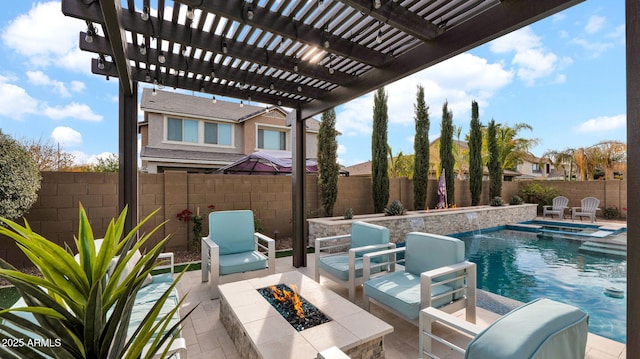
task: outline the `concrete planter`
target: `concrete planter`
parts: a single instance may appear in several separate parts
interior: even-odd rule
[[[382,214],[360,215],[356,216],[352,219],[346,220],[341,217],[316,218],[308,220],[309,228],[309,243],[312,247],[316,238],[331,236],[350,233],[350,225],[355,221],[362,221],[377,224],[389,228],[392,242],[396,243],[403,242],[406,234],[410,232],[415,231],[447,235],[531,220],[536,217],[537,204],[525,204],[521,205],[505,205],[496,207],[486,206],[465,207],[441,210],[417,211],[410,211],[404,216],[386,216]]]

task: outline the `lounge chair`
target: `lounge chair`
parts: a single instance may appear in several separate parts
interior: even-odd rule
[[[564,213],[566,208],[568,208],[569,198],[562,196],[558,196],[552,199],[552,205],[547,205],[543,206],[543,218],[549,215],[553,218],[554,213],[556,216],[557,214],[560,219],[564,219]]]
[[[484,330],[457,317],[434,308],[426,308],[420,312],[419,349],[419,358],[429,357],[436,358],[432,351],[432,339],[458,352],[463,353],[465,358],[484,359],[533,359],[552,358],[575,359],[583,359],[585,355],[588,327],[588,315],[576,307],[546,299],[538,299],[517,308],[499,319]],[[432,325],[437,322],[473,337],[466,350],[432,333]]]
[[[254,216],[252,210],[234,210],[230,211],[218,211],[209,213],[209,236],[202,238],[202,282],[210,282],[211,299],[219,298],[218,284],[226,283],[275,273],[275,240],[255,231],[254,226]]]
[[[420,310],[432,306],[450,312],[466,309],[466,320],[475,323],[476,317],[476,264],[464,260],[464,242],[456,238],[419,232],[411,232],[406,235],[406,246],[399,248],[364,254],[364,306],[368,311],[371,301],[409,321],[417,325]],[[386,266],[397,262],[403,262],[404,266],[392,266],[392,272],[372,278],[369,277],[371,268],[378,266]],[[391,263],[383,261],[376,263],[372,259],[389,257],[392,255]],[[405,253],[404,260],[397,260],[396,253]],[[401,267],[405,269],[395,270]]]
[[[364,222],[354,222],[351,226],[351,233],[349,234],[319,238],[315,239],[315,280],[319,283],[321,274],[349,289],[349,299],[354,302],[356,287],[363,283],[363,254],[370,252],[384,249],[395,248],[395,243],[389,243],[390,232],[388,228],[381,226]],[[377,272],[381,270],[380,266],[376,268]],[[343,249],[348,246],[347,252]]]
[[[581,207],[572,207],[572,222],[578,216],[582,221],[582,217],[588,217],[591,219],[591,223],[595,221],[596,211],[601,210],[598,207],[600,200],[594,197],[586,197],[581,200]]]

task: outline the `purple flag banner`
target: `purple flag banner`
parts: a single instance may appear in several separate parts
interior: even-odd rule
[[[438,192],[438,200],[436,208],[439,209],[443,209],[447,207],[447,193],[445,175],[445,171],[443,168],[442,173],[439,181]]]

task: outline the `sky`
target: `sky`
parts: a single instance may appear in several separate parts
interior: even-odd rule
[[[606,140],[626,141],[625,37],[624,0],[588,0],[580,4],[387,86],[389,116],[388,141],[394,155],[401,151],[405,154],[413,153],[414,119],[417,85],[423,85],[431,124],[429,134],[431,140],[439,138],[442,107],[446,100],[453,113],[453,124],[461,128],[461,140],[469,132],[471,101],[478,101],[481,121],[485,125],[492,119],[503,125],[529,124],[534,130],[519,133],[523,138],[539,138],[539,144],[530,150],[538,157],[548,150],[587,147]],[[62,15],[60,1],[43,2],[22,0],[6,2],[0,15],[0,130],[19,140],[28,139],[49,141],[74,154],[77,164],[95,163],[98,157],[118,152],[118,79],[107,80],[90,72],[91,53],[83,52],[78,47],[79,32],[86,30],[85,22]],[[373,105],[373,92],[336,108],[340,164],[347,166],[370,160]]]

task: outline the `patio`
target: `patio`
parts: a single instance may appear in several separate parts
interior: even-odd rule
[[[194,306],[199,306],[185,322],[183,332],[188,348],[188,358],[192,359],[205,358],[222,358],[231,359],[240,358],[229,336],[219,319],[220,299],[213,300],[209,299],[208,285],[201,282],[200,271],[192,271],[185,274],[178,286],[181,294],[189,293],[181,312],[185,313]],[[394,331],[385,337],[385,347],[386,357],[392,359],[399,358],[416,358],[418,351],[418,328],[404,320],[373,305],[371,313],[394,327]],[[592,359],[626,358],[626,345],[616,342],[589,333],[585,358]],[[313,258],[309,257],[307,261],[309,266],[301,268],[294,268],[290,257],[276,259],[276,272],[281,273],[296,270],[312,279],[314,273]],[[482,308],[478,308],[478,324],[485,326],[497,319],[499,315]],[[321,284],[328,287],[345,298],[349,295],[346,289],[326,279],[322,278]],[[443,358],[457,358],[462,357],[456,353],[441,353]],[[485,295],[479,297],[478,302],[491,302],[492,298]],[[356,303],[361,305],[362,293],[360,289],[356,296]],[[458,334],[459,338],[455,338],[455,342],[464,343],[465,336]],[[447,335],[456,335],[445,333],[446,328],[441,328],[440,334]]]

